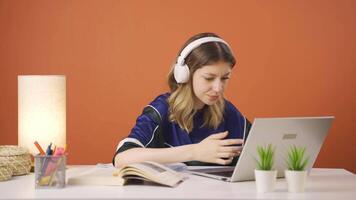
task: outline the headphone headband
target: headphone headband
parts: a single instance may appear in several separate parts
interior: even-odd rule
[[[183,65],[185,61],[185,58],[196,48],[205,43],[212,42],[220,42],[226,44],[230,49],[230,47],[227,42],[221,39],[222,38],[214,37],[202,37],[204,38],[200,38],[196,40],[195,40],[187,45],[182,51],[178,57],[177,60],[177,64],[179,65]]]

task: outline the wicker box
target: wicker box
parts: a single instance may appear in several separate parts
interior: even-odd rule
[[[4,172],[6,167],[12,170],[12,175],[22,175],[27,174],[30,172],[31,166],[31,156],[28,151],[27,149],[13,145],[2,145],[4,146],[0,146],[0,160],[1,166],[6,166],[2,167]]]

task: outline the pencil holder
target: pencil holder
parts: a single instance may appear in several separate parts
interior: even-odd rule
[[[57,156],[45,156],[37,155],[34,157],[35,165],[35,187],[36,189],[47,188],[61,188],[65,187],[65,179],[66,161],[66,157],[65,155]]]

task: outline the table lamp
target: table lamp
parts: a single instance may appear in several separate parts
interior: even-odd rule
[[[58,147],[64,147],[66,143],[66,77],[63,75],[19,75],[18,78],[18,145],[27,148],[32,155],[40,153],[34,144],[35,140],[40,144],[45,151],[48,145],[52,142],[52,149],[55,145]]]

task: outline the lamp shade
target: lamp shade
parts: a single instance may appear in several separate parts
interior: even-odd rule
[[[18,145],[26,148],[33,154],[39,153],[34,143],[36,140],[46,151],[45,147],[51,143],[55,145],[63,147],[66,143],[66,77],[63,75],[20,75],[18,78]]]

